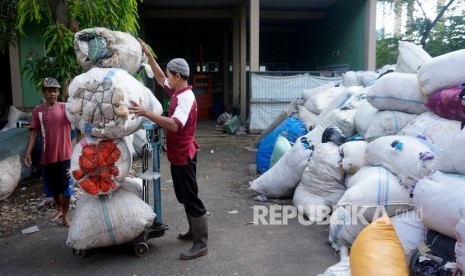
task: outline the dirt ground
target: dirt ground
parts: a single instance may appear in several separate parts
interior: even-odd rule
[[[186,230],[187,224],[182,206],[177,202],[175,197],[168,163],[164,154],[161,159],[162,187],[162,208],[163,222],[170,226],[163,237],[148,240],[149,250],[147,257],[135,257],[133,247],[126,245],[88,250],[85,259],[79,259],[72,255],[72,248],[66,247],[67,229],[58,223],[47,221],[56,211],[48,204],[43,204],[42,187],[38,177],[22,182],[13,194],[7,201],[0,202],[0,225],[2,233],[0,237],[0,275],[128,275],[132,276],[159,275],[316,275],[339,261],[339,256],[328,243],[329,226],[313,225],[303,225],[295,218],[285,225],[257,225],[253,223],[253,208],[258,205],[268,207],[272,206],[293,205],[291,200],[268,200],[264,202],[254,200],[256,193],[249,189],[249,182],[259,177],[249,172],[249,166],[255,164],[256,152],[245,149],[255,140],[256,136],[220,134],[216,131],[214,122],[199,122],[196,138],[201,147],[198,158],[197,175],[199,187],[199,195],[206,205],[209,225],[209,255],[192,261],[179,261],[179,254],[190,247],[190,243],[180,241],[175,237]],[[39,231],[29,234],[23,234],[20,230],[31,226],[37,226]],[[140,160],[135,160],[131,174],[137,175],[140,170]]]

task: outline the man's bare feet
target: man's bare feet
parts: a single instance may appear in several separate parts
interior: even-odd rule
[[[53,221],[51,222],[55,221],[63,216],[63,214],[61,210],[58,210],[56,214],[52,217],[51,216],[50,221]]]
[[[62,222],[65,227],[69,228],[70,226],[70,222],[68,218],[68,216],[63,216],[62,218]]]

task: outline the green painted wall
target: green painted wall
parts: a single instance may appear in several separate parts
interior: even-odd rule
[[[41,91],[37,91],[35,86],[31,83],[29,79],[23,72],[23,68],[30,52],[33,51],[43,56],[45,52],[44,46],[44,42],[42,36],[35,31],[33,26],[26,26],[25,31],[27,34],[27,36],[21,38],[19,44],[19,52],[20,64],[21,76],[22,94],[23,106],[30,107],[35,106],[39,104],[42,98]]]
[[[299,44],[300,49],[299,59],[294,62],[310,68],[302,68],[302,70],[316,70],[318,67],[345,64],[349,64],[349,70],[365,70],[365,22],[366,12],[365,8],[366,0],[351,0],[349,1],[340,1],[326,10],[326,19],[319,21],[310,22],[299,28],[302,35]],[[339,56],[333,57],[334,51],[339,51]]]

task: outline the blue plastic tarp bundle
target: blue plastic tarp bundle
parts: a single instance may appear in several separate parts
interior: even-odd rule
[[[301,121],[294,117],[290,117],[274,129],[266,136],[261,141],[258,148],[256,160],[257,170],[259,173],[263,173],[267,171],[270,167],[270,161],[271,157],[274,147],[276,141],[279,135],[283,136],[288,140],[293,143],[297,140],[297,138],[306,134],[307,132],[305,125]]]

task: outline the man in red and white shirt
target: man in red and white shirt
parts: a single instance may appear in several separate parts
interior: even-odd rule
[[[178,201],[183,204],[189,223],[189,229],[187,233],[178,235],[178,239],[193,240],[193,247],[181,254],[180,259],[187,260],[207,255],[208,251],[207,246],[208,232],[206,212],[205,206],[198,196],[198,189],[196,177],[196,168],[198,144],[194,141],[197,119],[197,103],[192,88],[188,83],[189,67],[186,61],[181,58],[172,59],[167,65],[166,75],[156,62],[145,43],[139,40],[153,70],[157,83],[164,87],[165,91],[171,99],[167,117],[155,114],[149,110],[145,109],[140,103],[131,102],[130,112],[138,116],[144,116],[163,128],[167,129],[167,155],[170,163],[175,193]]]

